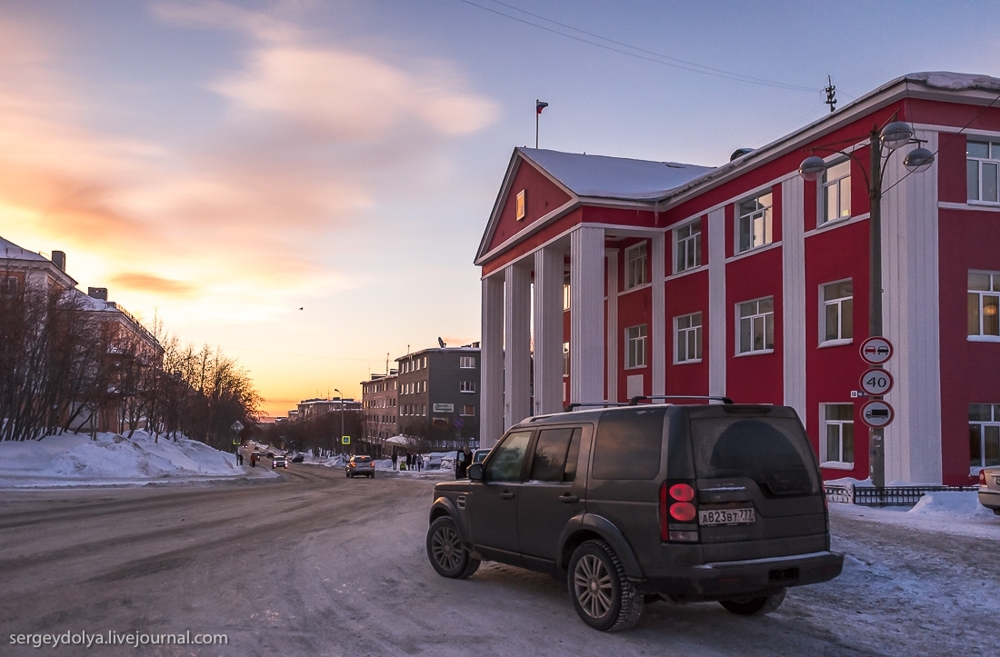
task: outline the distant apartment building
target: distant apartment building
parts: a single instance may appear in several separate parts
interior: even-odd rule
[[[306,420],[324,415],[328,413],[340,412],[343,407],[344,412],[360,411],[362,406],[361,402],[357,401],[352,398],[346,398],[342,399],[338,398],[331,399],[325,398],[316,398],[301,401],[297,405],[297,411],[289,411],[289,419],[296,420]]]
[[[479,414],[480,351],[478,343],[461,347],[430,348],[398,358],[398,433],[420,440],[429,448],[450,449],[479,444]]]
[[[398,374],[397,370],[390,370],[388,374],[372,374],[369,380],[361,382],[362,390],[362,405],[364,413],[364,437],[365,441],[375,445],[399,433],[397,412],[398,392],[397,388]]]

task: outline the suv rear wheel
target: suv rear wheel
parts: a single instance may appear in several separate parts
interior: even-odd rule
[[[603,631],[615,631],[628,629],[635,625],[641,615],[644,605],[643,596],[626,577],[619,559],[612,549],[604,541],[592,540],[583,543],[574,550],[569,566],[568,587],[575,609],[583,621],[594,628]]]
[[[442,576],[457,579],[463,579],[472,575],[480,565],[480,560],[471,557],[467,549],[462,545],[460,535],[453,519],[449,516],[442,516],[430,524],[426,539],[426,549],[430,562],[437,573]]]
[[[786,594],[786,589],[782,589],[777,593],[761,597],[747,598],[740,598],[720,601],[721,605],[730,612],[741,615],[762,615],[775,611],[782,603]]]

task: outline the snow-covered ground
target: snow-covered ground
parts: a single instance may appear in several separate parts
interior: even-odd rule
[[[980,504],[976,492],[965,491],[961,492],[933,492],[925,494],[914,507],[889,507],[879,508],[850,504],[830,504],[831,515],[849,518],[860,518],[881,523],[924,530],[1000,541],[1000,517]]]
[[[144,432],[136,432],[130,440],[114,433],[99,433],[93,441],[89,435],[71,433],[49,436],[37,441],[0,442],[0,488],[25,488],[83,486],[140,485],[161,482],[191,482],[238,478],[268,478],[280,476],[265,467],[250,468],[248,459],[243,466],[237,466],[234,454],[222,452],[202,443],[184,438],[170,439],[160,436],[158,440]]]

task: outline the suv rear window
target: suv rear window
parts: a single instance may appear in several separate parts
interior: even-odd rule
[[[659,473],[665,408],[657,408],[648,410],[623,412],[609,411],[602,416],[596,434],[593,461],[592,474],[595,479],[638,480],[651,480]]]
[[[691,420],[691,427],[695,465],[697,477],[711,479],[740,477],[753,479],[764,492],[774,495],[814,494],[819,492],[819,482],[811,447],[798,422],[789,418],[757,418],[720,417]]]

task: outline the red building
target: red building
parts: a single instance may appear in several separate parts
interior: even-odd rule
[[[716,168],[515,148],[477,255],[483,282],[482,443],[490,446],[507,427],[529,415],[558,411],[568,402],[623,401],[636,394],[726,395],[737,401],[785,404],[796,407],[816,447],[826,479],[869,477],[869,434],[861,416],[860,377],[868,368],[859,355],[859,344],[868,336],[871,263],[881,263],[883,334],[895,347],[887,368],[895,382],[884,398],[896,413],[884,430],[885,482],[970,484],[982,465],[1000,464],[1000,141],[1000,78],[924,72],[896,79],[824,118],[758,150],[736,152],[732,161]],[[870,258],[871,197],[880,200],[881,248]],[[884,127],[898,120],[913,131],[902,147],[879,138]],[[808,156],[821,156],[825,165],[817,181],[807,180],[798,170]],[[911,172],[920,155],[935,155],[923,172]],[[872,149],[885,176],[872,176]]]

